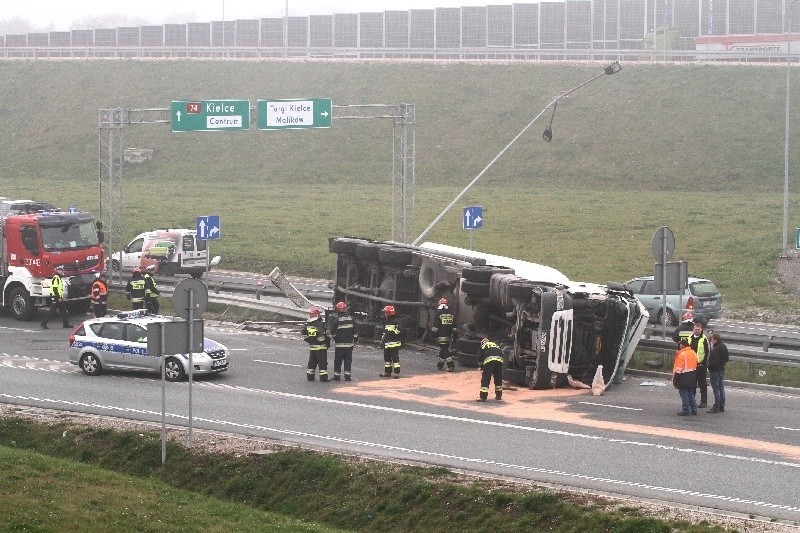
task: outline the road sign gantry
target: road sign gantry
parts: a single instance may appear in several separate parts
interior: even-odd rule
[[[223,100],[172,101],[171,108],[171,124],[173,132],[202,131],[237,131],[250,130],[250,100]]]

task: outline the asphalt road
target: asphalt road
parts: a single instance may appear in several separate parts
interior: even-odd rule
[[[526,389],[507,390],[503,402],[476,403],[480,377],[477,370],[460,368],[454,373],[436,372],[434,352],[402,350],[402,379],[381,379],[382,353],[373,346],[358,346],[355,351],[352,382],[308,382],[305,377],[306,347],[293,330],[278,330],[268,333],[238,331],[232,326],[206,322],[206,335],[227,345],[232,352],[229,372],[193,382],[193,427],[221,430],[377,457],[414,461],[583,489],[800,522],[800,395],[728,386],[726,413],[676,417],[680,404],[677,391],[664,381],[631,377],[597,397],[584,390],[531,391]],[[85,376],[68,361],[68,329],[39,330],[37,322],[19,322],[0,316],[0,402],[117,416],[140,420],[161,421],[161,383],[154,375],[109,373],[96,377]],[[167,384],[166,410],[170,424],[187,425],[189,384]],[[332,372],[333,349],[328,362]]]

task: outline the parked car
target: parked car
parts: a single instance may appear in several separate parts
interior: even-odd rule
[[[656,292],[654,276],[643,276],[629,280],[625,285],[646,308],[650,314],[650,321],[671,326],[677,325],[684,312],[688,311],[692,313],[696,319],[706,325],[710,319],[722,318],[723,314],[721,294],[713,282],[704,278],[688,277],[688,286],[682,295],[677,293],[666,294],[666,315],[664,315],[661,292]]]
[[[148,356],[147,341],[147,324],[155,322],[170,322],[173,318],[150,314],[142,311],[134,311],[110,317],[96,318],[84,321],[69,337],[69,362],[80,367],[84,374],[92,376],[98,375],[105,370],[125,370],[161,372],[161,357]],[[202,353],[192,353],[192,363],[194,367],[193,375],[204,375],[222,372],[228,370],[228,350],[224,345],[204,337]],[[189,359],[188,354],[172,354],[165,357],[165,376],[168,381],[180,381],[186,377]]]

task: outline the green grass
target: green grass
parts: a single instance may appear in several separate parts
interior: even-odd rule
[[[5,531],[323,531],[383,531],[422,532],[451,530],[483,532],[488,531],[635,532],[720,531],[724,528],[647,517],[633,507],[619,507],[603,499],[524,487],[511,488],[475,479],[466,484],[446,469],[391,465],[291,449],[266,455],[234,455],[210,454],[169,441],[166,465],[162,465],[159,434],[114,431],[61,424],[46,425],[15,418],[0,419],[0,530]]]
[[[726,307],[791,308],[797,304],[778,283],[775,265],[781,248],[785,68],[753,65],[681,65],[623,64],[622,73],[597,80],[559,103],[551,144],[541,140],[545,117],[520,138],[428,236],[430,240],[466,247],[470,240],[461,227],[461,205],[479,204],[485,207],[485,228],[474,233],[475,249],[549,264],[574,279],[594,282],[621,281],[652,271],[651,239],[658,226],[667,225],[676,233],[676,260],[688,260],[691,273],[710,277],[720,287]],[[74,61],[66,62],[0,62],[0,168],[0,196],[37,198],[98,212],[98,108],[167,108],[172,99],[331,97],[335,105],[406,102],[415,104],[417,199],[411,234],[416,236],[551,99],[599,72],[603,65],[549,63],[481,64],[199,61]],[[391,129],[388,120],[335,120],[330,130],[172,134],[167,124],[126,126],[124,146],[154,148],[154,160],[124,168],[125,240],[154,227],[193,227],[197,215],[220,214],[223,239],[211,243],[211,253],[223,255],[222,268],[268,272],[276,265],[289,274],[331,277],[335,260],[327,251],[327,237],[349,235],[383,239],[391,237]],[[791,172],[790,237],[800,221],[797,171]],[[800,168],[800,151],[792,150],[791,169]],[[800,121],[792,121],[791,135],[800,140]]]

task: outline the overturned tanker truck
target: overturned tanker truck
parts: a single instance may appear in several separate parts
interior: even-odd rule
[[[329,251],[337,255],[334,294],[334,302],[343,300],[360,319],[357,326],[360,338],[378,338],[381,331],[381,309],[387,305],[395,306],[406,341],[422,341],[432,327],[438,300],[444,296],[450,301],[456,320],[458,335],[454,343],[459,363],[464,366],[476,366],[480,338],[487,336],[502,346],[505,360],[504,379],[536,389],[564,386],[572,379],[589,384],[601,365],[604,385],[620,382],[625,368],[647,324],[648,312],[623,285],[614,283],[603,285],[574,282],[555,269],[533,263],[432,243],[417,246],[349,237],[329,239]]]

